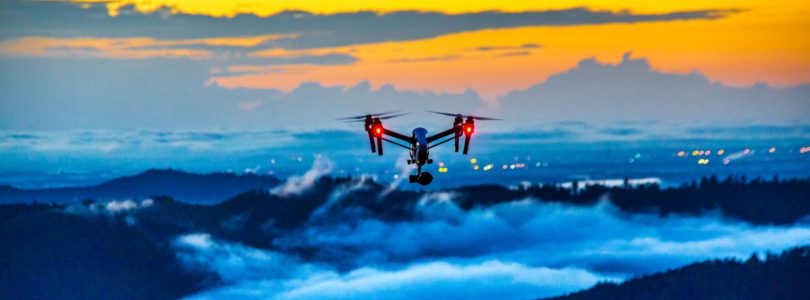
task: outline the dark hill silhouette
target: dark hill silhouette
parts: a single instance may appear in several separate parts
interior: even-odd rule
[[[0,271],[0,299],[168,299],[181,297],[197,290],[201,282],[206,282],[205,276],[181,268],[165,240],[159,239],[142,229],[108,218],[89,218],[85,216],[62,213],[48,205],[6,205],[1,208],[0,231]]]
[[[790,224],[798,221],[810,214],[810,178],[782,180],[775,178],[771,180],[754,179],[749,181],[744,177],[728,177],[722,181],[714,176],[706,178],[676,187],[662,189],[656,185],[606,187],[597,185],[587,186],[577,191],[552,184],[530,187],[526,189],[514,190],[502,186],[490,185],[463,187],[451,191],[460,195],[456,200],[461,208],[466,209],[522,199],[529,197],[548,202],[559,202],[578,205],[593,205],[603,198],[607,198],[611,203],[623,211],[632,213],[645,212],[654,212],[661,215],[678,214],[700,215],[713,210],[719,210],[723,215],[756,224]]]
[[[623,211],[631,213],[652,212],[662,215],[675,214],[686,214],[697,215],[716,210],[727,216],[755,224],[789,224],[797,222],[810,214],[810,178],[782,180],[775,178],[771,180],[754,179],[749,181],[744,177],[728,177],[721,181],[715,175],[676,187],[664,188],[654,185],[607,187],[596,185],[582,187],[576,190],[554,184],[536,185],[520,189],[512,189],[497,185],[469,186],[445,190],[459,196],[453,199],[463,209],[468,210],[478,206],[487,206],[521,199],[532,198],[547,202],[558,202],[579,205],[593,205],[602,199],[606,199]],[[118,178],[92,187],[47,189],[39,190],[23,190],[8,186],[0,186],[0,203],[74,203],[85,199],[104,200],[139,199],[163,194],[184,203],[213,205],[230,198],[234,201],[245,201],[250,198],[275,197],[265,192],[280,183],[275,177],[246,174],[217,173],[202,175],[170,170],[151,170],[134,176]],[[290,195],[288,205],[273,208],[288,212],[299,208],[299,202],[309,203],[308,209],[315,210],[316,204],[325,201],[338,185],[351,182],[363,186],[345,195],[337,207],[350,205],[361,206],[383,219],[406,217],[412,206],[427,192],[405,191],[395,191],[381,195],[385,187],[373,181],[347,178],[326,178],[320,179],[316,186],[302,195]],[[296,216],[304,216],[311,212],[298,211]],[[256,192],[239,195],[254,190],[264,190],[264,193]]]
[[[67,204],[24,204],[0,205],[0,275],[0,286],[13,288],[0,290],[0,298],[53,298],[57,295],[70,298],[176,298],[217,284],[219,279],[210,274],[202,275],[183,271],[171,248],[171,241],[184,234],[204,232],[215,238],[263,249],[292,252],[304,259],[319,257],[330,250],[301,246],[279,248],[275,241],[286,233],[306,229],[321,222],[355,226],[364,216],[384,221],[407,220],[420,217],[413,210],[427,192],[393,190],[384,194],[387,187],[370,180],[324,177],[300,194],[278,196],[265,189],[253,189],[212,205],[188,204],[166,196],[153,197],[151,204],[124,211],[109,211],[108,203],[89,200]],[[725,214],[751,222],[782,223],[795,221],[808,214],[809,179],[751,181],[730,178],[721,182],[712,178],[707,179],[668,190],[652,186],[606,188],[599,186],[586,187],[578,192],[552,185],[537,186],[516,190],[494,185],[472,186],[449,190],[458,196],[451,198],[464,210],[528,198],[579,205],[592,205],[605,195],[624,212],[655,211],[662,213],[700,214],[707,210],[718,209]],[[684,269],[709,268],[704,278],[729,279],[727,272],[741,272],[733,267],[737,262],[722,262],[724,267],[713,273],[712,263]],[[130,188],[131,178],[108,183],[107,187]],[[656,290],[652,284],[638,289],[680,295],[680,290]],[[335,262],[338,268],[350,268]],[[744,200],[734,203],[734,196]],[[39,289],[45,283],[51,288]],[[104,278],[93,278],[104,273]]]
[[[610,283],[601,283],[589,289],[563,296],[546,299],[552,300],[621,299],[659,299],[663,300],[674,299],[690,299],[694,300],[707,299],[810,299],[810,245],[785,251],[778,255],[768,254],[766,261],[760,261],[754,254],[745,262],[730,259],[714,260],[691,264],[680,268],[629,280],[620,284]]]
[[[82,187],[38,189],[29,190],[16,188],[9,186],[0,186],[0,203],[25,203],[33,201],[51,203],[71,203],[86,199],[107,200],[151,197],[159,195],[166,195],[188,203],[207,204],[213,204],[248,190],[273,187],[280,183],[278,179],[271,176],[248,174],[239,175],[230,173],[195,174],[170,169],[168,170],[149,170],[139,174],[115,179],[94,186]]]
[[[631,213],[652,212],[662,215],[675,214],[700,215],[710,211],[719,211],[725,216],[756,224],[789,224],[797,222],[810,214],[810,178],[782,180],[775,178],[767,180],[730,176],[722,180],[712,176],[676,187],[664,188],[654,185],[608,187],[596,185],[582,187],[576,190],[553,184],[537,185],[522,189],[512,189],[497,185],[469,186],[445,190],[459,196],[452,199],[463,209],[468,210],[477,207],[530,198],[546,202],[557,202],[578,205],[593,205],[602,199],[606,199],[623,211]],[[222,202],[251,202],[250,199],[279,198],[267,193],[268,189],[279,184],[279,180],[270,176],[217,173],[202,175],[170,170],[151,170],[134,176],[118,178],[92,187],[33,190],[22,190],[7,186],[0,186],[0,203],[30,203],[34,201],[60,204],[73,203],[86,199],[104,200],[139,199],[163,194],[184,203],[212,205]],[[381,195],[385,187],[371,180],[324,177],[313,188],[300,195],[291,195],[271,209],[290,212],[297,209],[296,217],[304,218],[326,200],[338,185],[357,184],[361,187],[345,193],[337,207],[359,206],[383,219],[407,217],[412,206],[427,192],[403,191],[397,190]]]

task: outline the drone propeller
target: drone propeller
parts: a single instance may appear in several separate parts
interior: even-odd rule
[[[390,115],[386,116],[380,117],[378,118],[382,120],[390,119],[406,115],[410,114],[408,113],[402,113],[398,114]]]
[[[384,120],[392,119],[406,115],[410,114],[408,113],[401,113],[397,114],[389,115],[378,116],[383,114],[376,114],[378,115],[377,119]],[[348,118],[337,119],[346,122],[354,122],[361,123],[365,122],[365,116],[361,118],[347,119]],[[371,116],[375,116],[373,115],[368,115]]]
[[[394,110],[396,111],[391,111],[379,113],[369,114],[364,115],[354,116],[339,118],[336,120],[362,120],[369,116],[372,117],[384,117],[384,116],[400,112],[400,110]]]
[[[471,118],[475,120],[502,120],[502,119],[486,117],[470,115],[455,114],[442,112],[432,111],[427,111],[434,113],[447,116],[465,118]]]

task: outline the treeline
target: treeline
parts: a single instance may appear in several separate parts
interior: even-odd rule
[[[664,215],[675,213],[697,215],[717,209],[725,215],[755,224],[790,224],[810,215],[810,178],[783,180],[775,177],[767,181],[759,178],[749,180],[744,176],[730,176],[720,180],[715,175],[671,188],[662,188],[655,184],[633,186],[629,184],[618,187],[609,187],[598,185],[580,186],[576,181],[570,189],[556,184],[548,184],[531,186],[525,189],[511,190],[496,186],[477,186],[460,188],[457,190],[465,196],[459,202],[462,208],[469,209],[477,205],[486,205],[510,201],[523,197],[532,197],[548,202],[559,202],[584,205],[591,205],[604,198],[608,200],[623,211],[632,212],[654,212]]]
[[[721,179],[711,176],[675,187],[663,188],[655,184],[634,186],[630,184],[617,187],[594,185],[584,186],[576,182],[570,187],[563,187],[555,183],[530,186],[526,188],[512,189],[499,185],[477,185],[444,190],[459,196],[453,198],[460,207],[467,210],[477,206],[485,206],[529,198],[538,199],[545,202],[558,202],[580,205],[592,205],[605,198],[624,212],[650,212],[666,215],[675,213],[697,215],[712,211],[720,211],[723,215],[755,224],[792,224],[810,215],[810,178],[794,179],[748,179],[744,176],[731,176]],[[4,194],[0,186],[0,203],[15,199],[26,202],[37,201],[41,203],[73,203],[86,199],[100,200],[154,197],[160,195],[168,196],[180,202],[213,205],[224,203],[229,199],[251,198],[255,190],[263,191],[278,184],[278,179],[270,177],[223,175],[200,175],[171,171],[155,170],[86,188],[54,189],[24,191],[11,189]],[[427,192],[419,191],[397,190],[383,193],[387,186],[366,179],[364,189],[347,194],[339,205],[364,207],[384,219],[407,217],[412,208]],[[314,205],[321,203],[340,185],[353,184],[359,179],[322,177],[315,186],[299,197]],[[282,201],[274,209],[283,210],[298,209],[294,204]]]
[[[769,254],[763,262],[754,254],[745,262],[731,259],[707,261],[688,265],[680,268],[629,280],[621,284],[609,283],[601,283],[589,289],[564,296],[547,299],[562,300],[606,299],[689,299],[693,300],[706,299],[810,299],[810,245],[788,250],[780,254]]]

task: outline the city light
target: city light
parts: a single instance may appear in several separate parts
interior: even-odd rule
[[[717,155],[722,155],[726,152],[722,149],[721,149],[717,151]]]
[[[699,165],[707,165],[709,163],[709,159],[699,159],[698,162]]]
[[[483,167],[484,172],[485,171],[487,171],[493,168],[494,166],[493,164],[489,164]]]
[[[448,170],[449,169],[445,167],[441,167],[437,170],[441,173],[446,173]]]
[[[776,149],[775,147],[771,147],[768,151],[770,152],[768,153],[773,153],[777,150]]]
[[[475,164],[477,163],[477,159],[476,158],[472,158],[470,161],[471,164]]]
[[[685,156],[685,151],[679,151],[677,154],[678,157],[682,157]]]
[[[476,165],[472,168],[475,170],[479,170],[479,166],[477,165]]]

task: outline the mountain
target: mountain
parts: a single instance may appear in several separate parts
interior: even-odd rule
[[[0,299],[163,299],[177,298],[195,291],[206,278],[182,268],[164,239],[159,239],[147,231],[110,218],[91,218],[77,214],[67,214],[48,205],[4,205],[0,211],[0,270],[0,287]]]
[[[61,188],[37,189],[26,190],[8,186],[0,186],[0,203],[26,203],[35,201],[49,203],[70,203],[88,199],[101,200],[134,199],[164,195],[189,203],[202,204],[211,204],[236,195],[242,192],[255,189],[264,189],[276,186],[281,182],[275,177],[264,175],[246,174],[240,175],[229,173],[195,174],[170,169],[168,170],[149,170],[136,175],[114,179],[94,186]]]
[[[546,202],[558,202],[579,205],[593,205],[604,198],[623,211],[632,213],[653,212],[663,215],[678,214],[700,215],[718,209],[723,215],[755,224],[792,224],[810,215],[810,178],[782,180],[775,178],[769,181],[757,178],[750,181],[744,177],[728,177],[722,180],[712,176],[677,187],[661,188],[656,185],[609,187],[594,185],[579,188],[575,190],[552,184],[536,185],[520,189],[512,189],[497,185],[468,186],[440,191],[460,195],[454,199],[461,208],[468,210],[478,206],[487,206],[522,199],[531,198]],[[115,179],[95,186],[33,190],[18,189],[10,186],[0,186],[0,203],[44,203],[67,204],[89,199],[100,201],[112,200],[139,199],[158,196],[167,196],[179,202],[190,204],[214,205],[228,199],[232,202],[252,197],[273,197],[265,191],[280,184],[276,177],[250,174],[238,175],[230,173],[195,174],[172,170],[150,170],[137,175]],[[374,181],[345,178],[322,178],[306,194],[291,197],[307,203],[315,201],[321,204],[333,193],[342,192],[336,186],[343,184],[359,184],[362,188],[350,191],[341,205],[359,205],[370,211],[388,218],[397,218],[408,214],[408,208],[428,193],[397,190],[389,193],[380,201],[378,196],[386,187]],[[264,190],[264,193],[249,193],[253,190]],[[289,209],[289,207],[275,207],[275,209]],[[321,195],[314,199],[311,194]],[[308,208],[314,210],[318,206],[312,206]]]
[[[605,196],[624,212],[657,210],[661,213],[699,214],[706,210],[715,210],[757,220],[798,220],[792,215],[807,214],[806,196],[810,187],[810,180],[745,181],[728,179],[722,182],[712,178],[677,188],[663,189],[653,186],[611,188],[592,186],[577,192],[554,185],[538,186],[516,190],[494,185],[473,186],[437,192],[388,190],[386,186],[368,179],[323,177],[299,193],[277,195],[265,189],[251,189],[218,203],[207,205],[190,204],[165,196],[108,202],[88,200],[66,204],[0,204],[0,283],[1,299],[77,298],[152,299],[177,298],[227,284],[227,278],[220,278],[221,274],[203,269],[188,269],[188,263],[180,260],[176,243],[178,237],[203,233],[227,246],[210,245],[205,248],[227,256],[239,254],[242,249],[251,249],[246,254],[266,258],[263,253],[279,253],[299,258],[302,262],[326,262],[338,270],[350,271],[360,267],[348,255],[361,255],[373,250],[358,246],[338,249],[315,243],[299,243],[298,239],[308,240],[311,232],[338,230],[332,238],[341,239],[355,232],[373,231],[374,226],[417,226],[427,220],[427,230],[468,213],[480,215],[482,209],[504,203],[530,201],[560,202],[578,206],[596,205]],[[729,292],[730,283],[737,279],[753,288],[763,288],[760,280],[780,285],[768,288],[793,294],[776,294],[790,296],[800,292],[793,276],[807,276],[807,255],[784,254],[764,261],[742,264],[732,261],[713,261],[685,267],[672,275],[651,275],[661,281],[638,285],[636,293],[627,298],[653,298],[680,297],[684,291],[677,286],[694,284],[696,293]],[[155,189],[190,174],[174,171],[152,171],[98,185],[123,194],[134,182]],[[418,209],[426,197],[438,197],[437,203],[444,201],[441,194],[453,194],[446,199],[453,202],[460,210],[438,210],[432,213],[452,213],[434,224],[427,219],[436,217]],[[736,203],[736,211],[728,207],[727,200],[743,194],[745,201],[786,207],[745,214],[749,210],[763,209],[760,204],[746,205]],[[197,175],[183,186],[197,186],[207,178],[227,178],[232,181],[245,176],[225,175]],[[455,258],[472,257],[478,252],[454,249],[449,251]],[[722,280],[715,291],[710,285],[699,285],[706,277]],[[610,292],[625,285],[601,284],[594,289]],[[413,243],[412,236],[390,238],[390,242]],[[442,257],[448,253],[434,249],[428,254]],[[702,281],[689,281],[698,269]],[[527,216],[513,216],[518,220]]]
[[[729,259],[708,261],[691,264],[680,268],[629,280],[620,284],[610,283],[601,283],[589,289],[563,296],[546,299],[552,300],[619,299],[695,299],[810,299],[810,258],[810,245],[788,250],[778,255],[769,254],[764,262],[754,255],[745,262]]]

